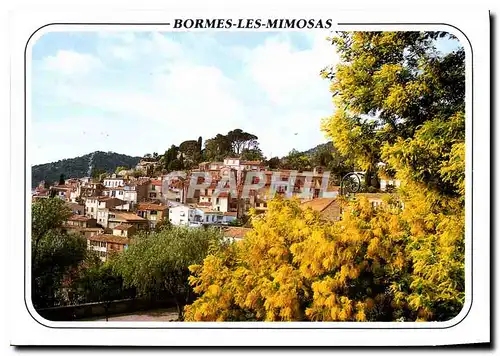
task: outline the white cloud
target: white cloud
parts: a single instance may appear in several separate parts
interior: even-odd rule
[[[70,76],[83,75],[87,74],[98,68],[102,67],[102,63],[99,58],[97,58],[91,55],[68,50],[59,50],[55,56],[49,56],[43,59],[43,67],[48,70],[64,75]]]
[[[318,35],[312,39],[312,49],[298,50],[293,47],[292,43],[287,37],[277,36],[271,38],[251,52],[247,52],[246,61],[250,75],[262,88],[275,105],[309,105],[328,96],[328,83],[320,78],[319,73],[322,68],[337,61],[334,49],[324,38],[325,36]]]
[[[51,82],[54,102],[76,103],[94,110],[99,110],[100,114],[83,119],[69,113],[56,124],[34,124],[38,131],[43,128],[48,136],[37,136],[35,140],[39,148],[37,163],[84,154],[95,150],[112,151],[139,156],[147,152],[163,152],[171,145],[202,136],[204,140],[237,127],[257,135],[265,155],[284,155],[294,148],[305,150],[325,140],[320,128],[320,119],[331,114],[332,106],[327,81],[320,78],[319,72],[323,67],[336,61],[335,52],[322,36],[310,36],[311,48],[298,50],[287,36],[274,36],[256,48],[245,47],[244,43],[228,48],[222,47],[212,36],[195,38],[194,44],[179,42],[158,33],[136,35],[128,33],[107,33],[99,36],[99,57],[60,49],[55,56],[45,58],[43,64],[66,79]],[[222,49],[228,56],[217,66],[203,62],[203,56]],[[240,70],[232,74],[225,73],[224,62],[238,61]],[[123,68],[115,69],[113,59],[121,59]],[[106,73],[118,73],[115,80],[104,77]],[[101,137],[100,131],[113,132],[109,136]],[[59,137],[59,140],[49,140],[45,137]]]

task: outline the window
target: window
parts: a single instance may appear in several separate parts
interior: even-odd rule
[[[95,212],[94,211],[94,208],[92,206],[91,208],[91,213]]]
[[[153,210],[151,212],[150,210],[150,215],[157,215],[157,211]]]
[[[151,190],[155,191],[156,189],[155,190],[155,185],[152,185],[152,186]]]
[[[216,204],[220,204],[220,199],[218,198],[216,198]]]
[[[185,216],[185,212],[183,211],[181,211],[180,214],[180,216],[184,217]]]
[[[123,191],[119,191],[119,195],[123,195]]]

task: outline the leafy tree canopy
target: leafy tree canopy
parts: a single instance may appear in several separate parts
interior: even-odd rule
[[[119,255],[113,263],[113,270],[122,276],[126,287],[135,287],[139,295],[158,295],[166,292],[169,296],[174,297],[179,308],[179,317],[182,318],[182,308],[193,296],[192,291],[188,283],[189,272],[188,267],[193,264],[201,263],[208,253],[211,246],[219,244],[222,239],[219,231],[211,229],[194,229],[173,227],[135,237],[135,242],[125,251]]]

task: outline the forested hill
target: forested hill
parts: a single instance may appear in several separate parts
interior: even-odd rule
[[[122,166],[130,168],[136,166],[142,157],[134,157],[122,154],[111,152],[96,151],[83,156],[69,159],[65,159],[55,162],[32,166],[32,186],[35,187],[40,181],[44,180],[51,184],[58,181],[62,173],[67,178],[90,176],[91,171],[96,170],[110,172],[114,172],[117,166]]]
[[[323,151],[332,152],[332,153],[336,151],[334,147],[332,142],[331,141],[329,142],[320,144],[315,147],[310,149],[306,151],[303,151],[302,154],[307,156],[310,157],[311,157],[318,153]]]

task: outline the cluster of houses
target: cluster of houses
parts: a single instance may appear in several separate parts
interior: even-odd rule
[[[293,195],[300,197],[304,208],[310,207],[318,211],[328,220],[338,220],[340,216],[340,209],[336,199],[340,187],[329,185],[328,174],[320,166],[309,172],[300,172],[285,170],[269,170],[261,161],[247,161],[230,157],[221,162],[209,162],[201,163],[198,168],[187,172],[184,177],[161,176],[136,178],[126,175],[111,175],[98,182],[88,177],[67,179],[64,184],[56,185],[46,189],[44,181],[35,189],[32,196],[33,200],[55,196],[65,201],[70,208],[73,214],[63,226],[65,230],[80,233],[87,239],[88,248],[96,251],[104,261],[109,254],[125,250],[133,240],[133,235],[142,230],[155,229],[160,222],[167,221],[173,225],[193,227],[212,225],[221,226],[226,236],[237,240],[243,238],[249,229],[229,226],[247,213],[251,209],[264,214],[267,209],[267,203],[274,194]],[[368,199],[374,204],[380,203],[380,194],[367,194]]]

